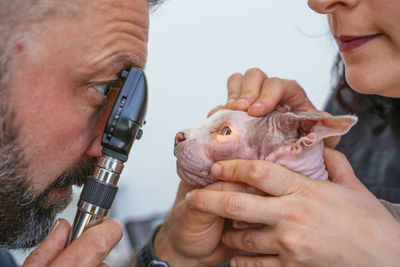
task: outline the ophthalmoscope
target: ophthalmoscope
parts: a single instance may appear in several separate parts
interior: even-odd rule
[[[121,76],[122,86],[120,90],[116,101],[107,121],[102,137],[101,145],[103,146],[102,155],[98,160],[93,174],[87,178],[82,190],[78,204],[78,208],[70,236],[69,243],[79,237],[85,229],[101,222],[108,212],[116,195],[118,189],[117,184],[121,173],[135,139],[140,139],[143,133],[141,128],[145,122],[144,120],[147,107],[147,82],[143,71],[136,68],[129,68],[131,69],[122,71]]]

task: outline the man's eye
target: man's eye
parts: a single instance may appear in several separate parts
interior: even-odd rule
[[[111,90],[112,88],[112,84],[110,83],[105,83],[101,84],[95,85],[92,87],[94,88],[99,91],[99,92],[105,96],[107,96]]]
[[[220,135],[227,136],[232,134],[232,131],[230,127],[227,126],[225,127],[221,130]]]

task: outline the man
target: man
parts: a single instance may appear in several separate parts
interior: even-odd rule
[[[35,246],[47,236],[56,214],[67,206],[71,196],[71,185],[83,183],[82,177],[92,172],[95,160],[101,154],[100,135],[115,94],[104,92],[104,85],[116,79],[121,70],[131,66],[144,68],[147,55],[148,21],[148,2],[144,0],[72,1],[33,0],[23,1],[6,0],[0,2],[0,32],[2,37],[0,42],[1,116],[0,170],[1,176],[0,243],[3,248],[25,248]],[[64,251],[63,249],[69,226],[64,220],[53,225],[54,240],[46,240],[26,261],[25,265],[42,265],[97,266],[122,236],[122,226],[116,221],[111,219],[92,229]]]
[[[134,66],[144,69],[146,63],[148,30],[148,7],[158,4],[158,0],[103,0],[97,1],[73,0],[1,0],[0,5],[0,112],[0,189],[0,247],[5,248],[28,248],[40,244],[26,259],[24,266],[99,266],[122,236],[122,226],[115,219],[108,219],[84,232],[80,237],[64,249],[71,227],[64,219],[53,223],[55,215],[67,206],[71,197],[71,185],[82,185],[85,177],[92,173],[96,159],[101,153],[100,137],[106,120],[115,99],[116,91],[104,92],[108,84],[118,79],[118,74],[124,69]],[[155,238],[155,253],[172,266],[218,265],[226,261],[232,253],[221,242],[223,219],[190,209],[184,199],[185,194],[194,188],[181,183],[174,209]],[[0,251],[0,266],[16,266],[5,249]],[[221,189],[231,186],[215,184],[210,188]],[[137,265],[141,266],[146,263],[139,256]],[[209,228],[213,229],[208,234],[203,231]]]

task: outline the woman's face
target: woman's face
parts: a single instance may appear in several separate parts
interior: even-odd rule
[[[346,68],[346,77],[348,82],[353,89],[361,93],[372,94],[376,94],[393,97],[400,97],[400,0],[344,0],[340,1],[332,0],[308,0],[309,6],[315,11],[322,14],[327,14],[331,31],[339,47],[340,52],[344,60]]]

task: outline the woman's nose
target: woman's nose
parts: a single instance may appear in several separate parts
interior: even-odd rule
[[[178,132],[175,137],[175,146],[182,142],[186,140],[185,136],[183,132]]]
[[[323,14],[327,14],[335,12],[338,8],[343,7],[351,8],[357,4],[359,0],[340,0],[342,1],[334,0],[308,0],[308,4],[310,8],[314,10],[315,12]]]

